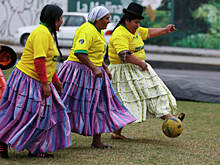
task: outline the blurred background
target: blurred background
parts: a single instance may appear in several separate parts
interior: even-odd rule
[[[31,25],[39,23],[39,18],[40,12],[43,6],[49,3],[53,3],[62,7],[64,11],[75,12],[89,12],[94,7],[100,5],[106,6],[111,11],[111,22],[118,22],[122,13],[123,8],[126,8],[131,1],[135,2],[140,4],[146,8],[143,14],[145,18],[142,22],[142,26],[147,27],[165,27],[166,25],[171,23],[176,25],[177,32],[172,34],[146,41],[146,44],[164,46],[188,47],[195,48],[220,49],[220,0],[46,0],[42,1],[26,0],[0,0],[0,42],[6,42],[13,43],[13,38],[16,31],[19,27]]]
[[[150,27],[163,27],[170,23],[176,24],[177,32],[173,33],[169,36],[169,42],[167,42],[167,36],[161,37],[151,41],[149,44],[154,44],[174,46],[182,47],[201,48],[216,49],[220,49],[220,0],[161,0],[160,6],[156,10],[152,10],[149,4],[146,8],[145,19],[142,23],[144,27],[146,25]]]

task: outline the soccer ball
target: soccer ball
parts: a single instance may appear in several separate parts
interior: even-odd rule
[[[182,123],[179,119],[175,117],[173,117],[165,119],[164,123],[163,121],[162,129],[163,133],[168,137],[174,138],[179,136],[182,133],[183,129]]]

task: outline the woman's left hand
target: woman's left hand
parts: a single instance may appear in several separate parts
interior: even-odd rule
[[[48,82],[43,82],[41,83],[42,87],[43,93],[45,97],[49,97],[51,93],[51,89],[49,85],[48,86]]]
[[[59,94],[62,94],[63,86],[63,85],[60,81],[55,83],[54,84],[54,85],[56,89]]]
[[[176,31],[175,25],[171,24],[169,25],[167,25],[166,29],[167,27],[167,32],[170,33]]]
[[[139,65],[142,71],[143,70],[144,71],[148,69],[148,67],[146,63],[142,61],[141,61],[140,65]]]

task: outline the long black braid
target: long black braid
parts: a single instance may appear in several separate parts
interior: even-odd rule
[[[61,62],[65,61],[63,59],[62,52],[60,50],[57,37],[56,26],[56,21],[59,20],[63,13],[63,11],[59,6],[51,4],[49,4],[45,6],[44,7],[41,12],[40,19],[40,21],[46,24],[50,31],[53,36],[54,34],[54,39],[56,43],[57,48],[60,55],[60,62]]]

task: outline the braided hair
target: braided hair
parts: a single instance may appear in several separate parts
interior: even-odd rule
[[[59,20],[63,13],[63,11],[59,6],[51,4],[49,4],[45,6],[44,7],[41,12],[40,19],[41,22],[46,24],[50,31],[53,36],[54,34],[54,37],[56,44],[58,50],[61,58],[60,57],[60,62],[63,62],[63,57],[59,47],[58,42],[56,28],[56,21]]]

